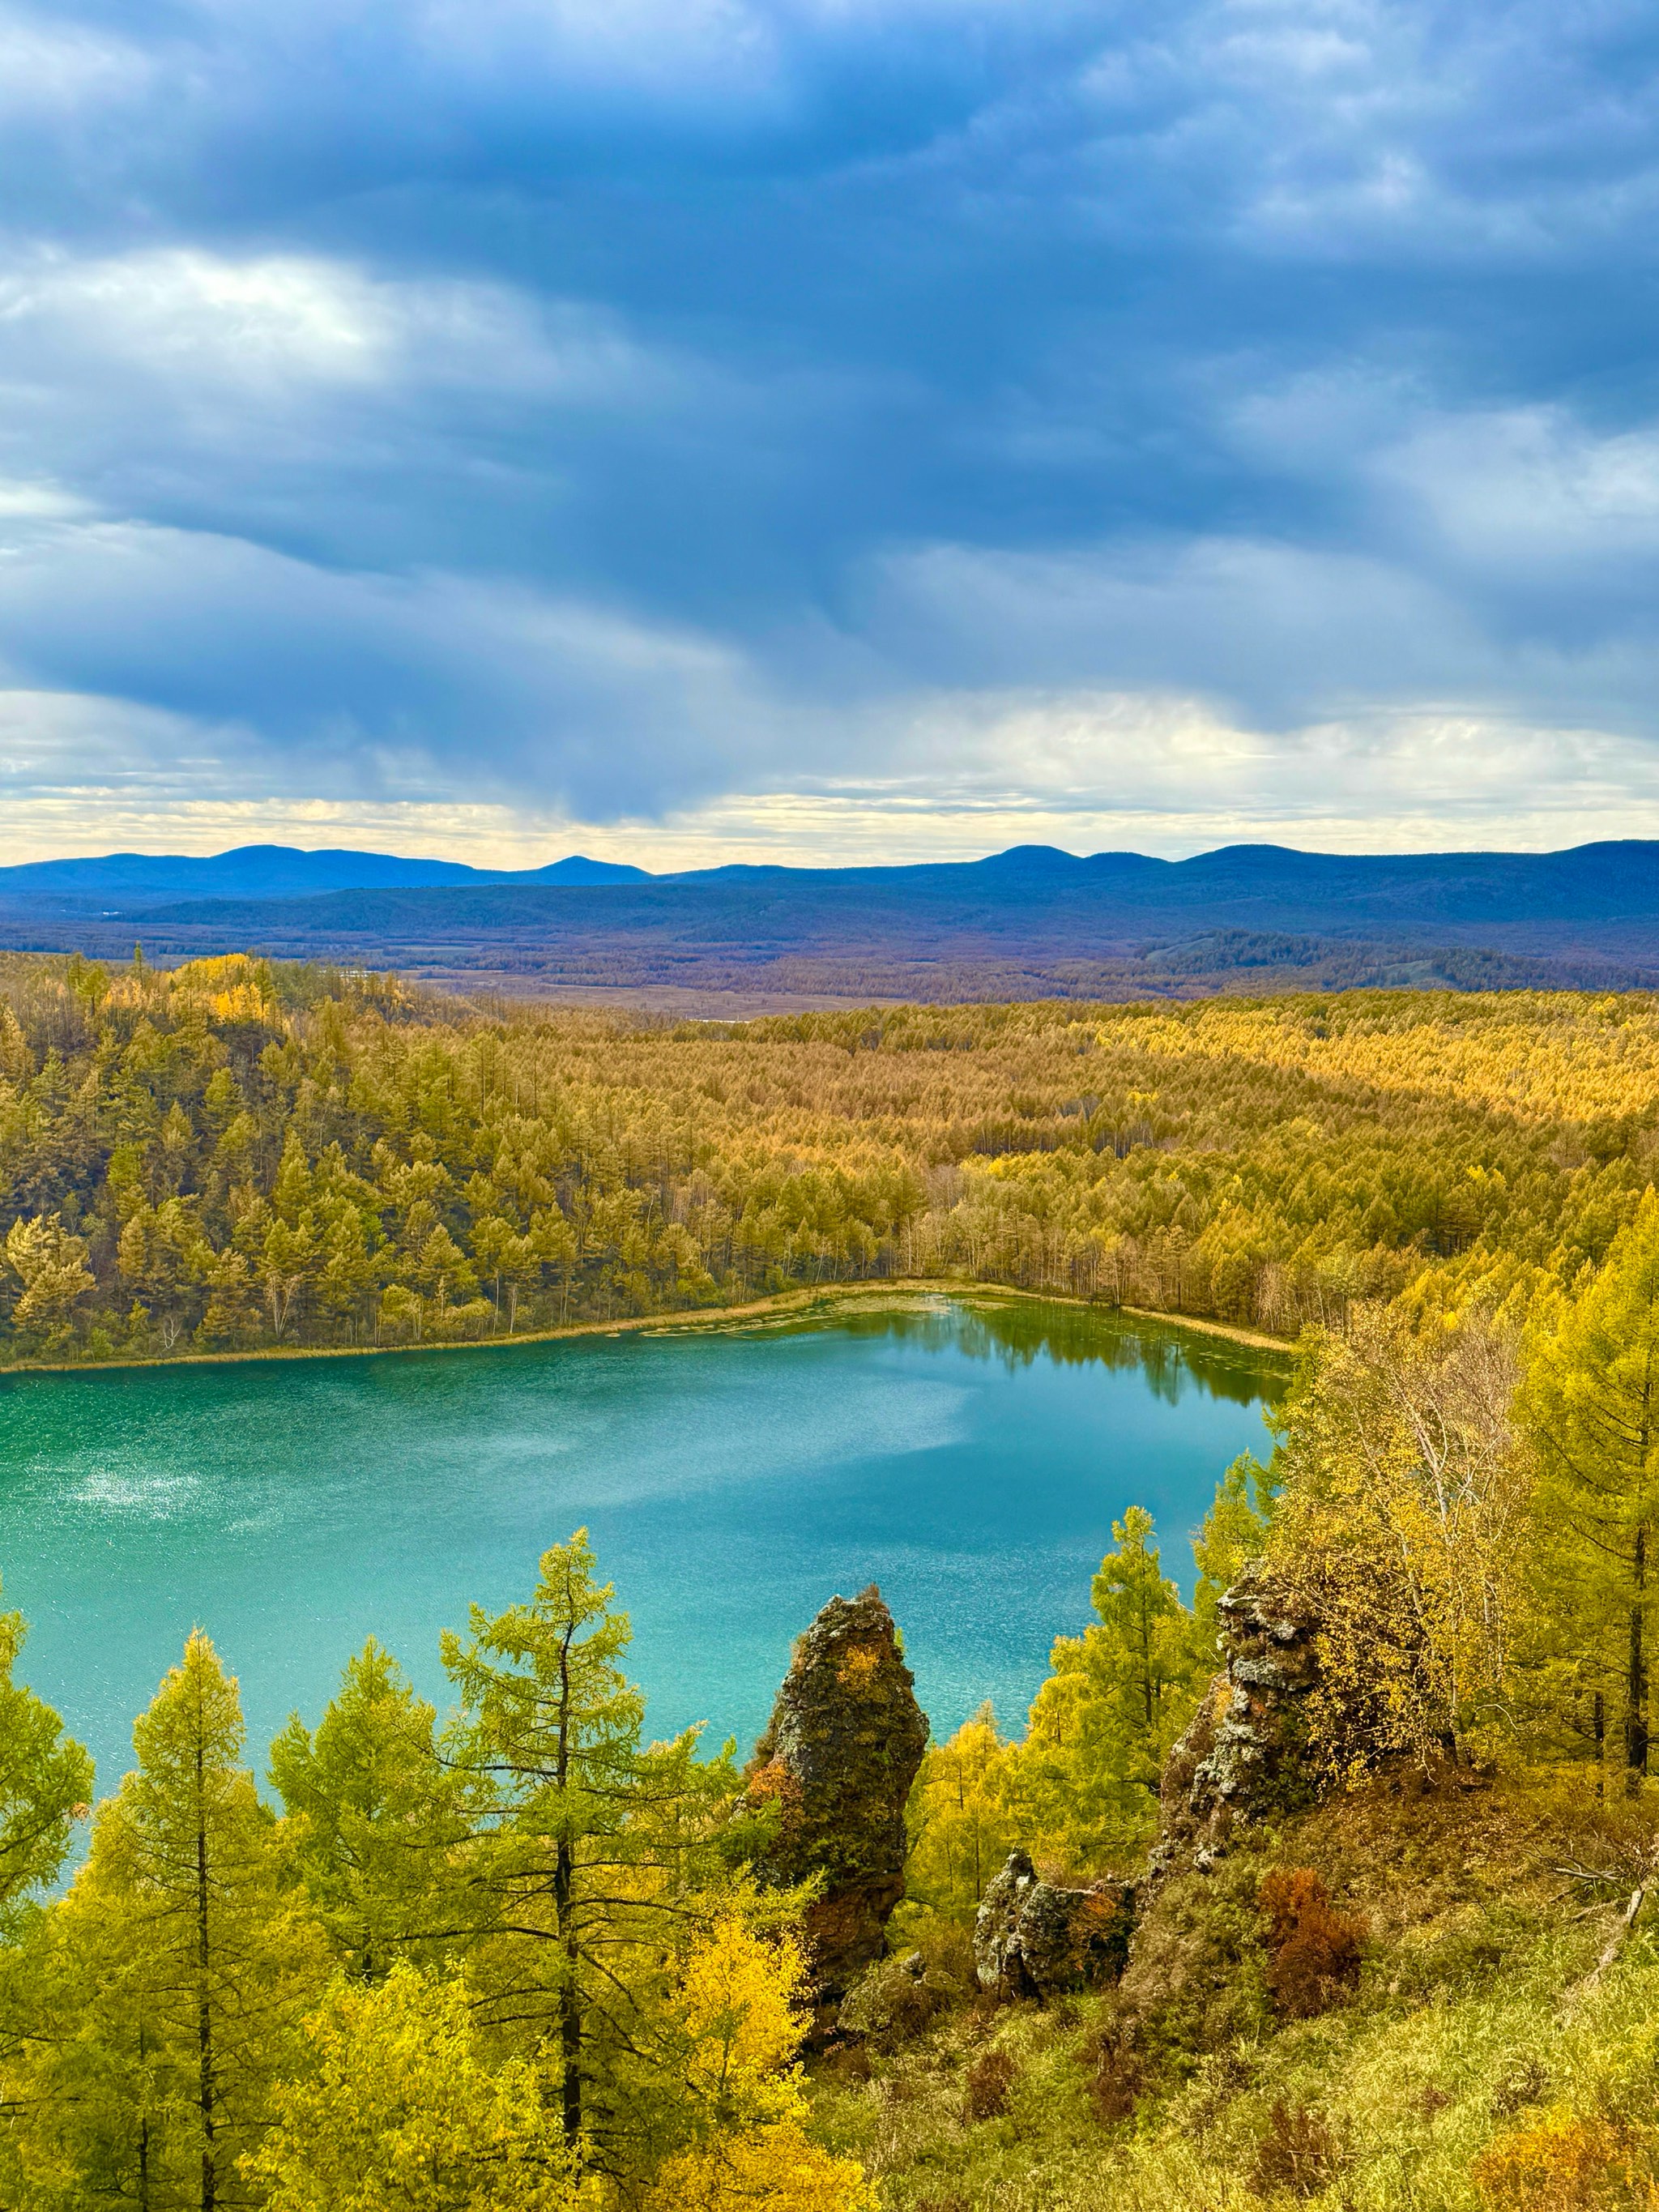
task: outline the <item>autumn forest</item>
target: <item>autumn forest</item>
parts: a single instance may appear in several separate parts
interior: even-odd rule
[[[1250,1325],[1290,1339],[1363,1299],[1405,1297],[1419,1310],[1522,1297],[1600,1259],[1644,1188],[1658,1140],[1659,1010],[1645,998],[1366,993],[1254,1005],[928,1008],[673,1026],[588,1012],[474,1008],[376,979],[225,957],[163,971],[9,955],[0,965],[0,1342],[10,1359],[91,1359],[266,1347],[436,1343],[734,1302],[792,1287],[878,1277],[955,1275]]]

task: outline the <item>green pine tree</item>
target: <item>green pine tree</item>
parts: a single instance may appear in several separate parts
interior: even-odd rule
[[[1659,1195],[1650,1190],[1601,1267],[1560,1314],[1557,1326],[1536,1346],[1523,1396],[1524,1414],[1538,1453],[1539,1581],[1553,1601],[1548,1606],[1558,1663],[1596,1698],[1605,1698],[1619,1715],[1623,1763],[1630,1787],[1638,1788],[1650,1769],[1653,1611],[1659,1567],[1654,1540],[1659,1529]]]
[[[1249,1562],[1265,1553],[1271,1528],[1273,1499],[1267,1471],[1248,1451],[1235,1460],[1224,1472],[1192,1547],[1198,1571],[1193,1608],[1194,1662],[1200,1673],[1212,1671],[1216,1662],[1220,1601]]]
[[[271,1747],[270,1778],[287,1810],[293,1852],[309,1895],[339,1959],[351,1975],[365,1980],[380,1980],[400,1955],[430,1961],[441,1956],[467,1921],[466,1888],[455,1856],[465,1834],[459,1777],[437,1756],[434,1707],[414,1692],[395,1660],[371,1638],[345,1668],[339,1693],[327,1707],[313,1735],[295,1714]]]
[[[705,1907],[708,1888],[726,1876],[717,1814],[732,1802],[737,1784],[729,1751],[715,1762],[697,1759],[694,1731],[669,1744],[641,1747],[643,1699],[620,1667],[632,1632],[626,1615],[612,1610],[612,1586],[598,1583],[586,1530],[544,1553],[532,1598],[494,1617],[474,1607],[469,1640],[446,1634],[441,1654],[463,1703],[444,1749],[469,1780],[473,1839],[467,1875],[489,1914],[466,1967],[489,2021],[551,2066],[557,2079],[565,2136],[592,2165],[614,2170],[641,2133],[641,2114],[661,2089],[650,2058],[678,1951]]]
[[[1080,1638],[1060,1638],[1054,1647],[1052,1670],[1031,1706],[1028,1734],[1015,1761],[1016,1787],[1029,1829],[1083,1872],[1124,1864],[1146,1839],[1154,1821],[1163,1761],[1188,1718],[1206,1666],[1194,1647],[1194,1622],[1174,1583],[1164,1575],[1150,1514],[1136,1505],[1112,1528],[1116,1547],[1104,1558],[1091,1589],[1097,1619]]]
[[[68,1852],[76,1821],[88,1811],[94,1784],[93,1761],[82,1746],[64,1735],[58,1715],[12,1676],[27,1632],[23,1616],[15,1611],[0,1614],[0,1939],[13,1936],[40,1890],[55,1879]]]
[[[271,2086],[295,2058],[299,2018],[327,1976],[321,1933],[286,1874],[276,1826],[240,1762],[244,1730],[235,1683],[226,1678],[210,1641],[198,1631],[133,1733],[137,1765],[96,1814],[90,1856],[67,1895],[47,1914],[36,1957],[37,2023],[11,2094],[25,2118],[14,2145],[25,2185],[21,2202],[77,2207],[108,2200],[205,2212],[239,2197],[236,2160],[258,2142]]]

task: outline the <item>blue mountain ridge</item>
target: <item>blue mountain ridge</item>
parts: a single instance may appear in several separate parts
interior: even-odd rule
[[[1124,851],[1077,856],[1049,846],[1020,846],[975,860],[817,868],[743,863],[664,874],[574,854],[532,870],[483,870],[459,862],[343,850],[251,846],[207,857],[124,854],[0,867],[0,902],[46,900],[85,911],[94,901],[123,915],[163,914],[205,902],[270,905],[372,892],[496,891],[499,900],[465,901],[471,919],[497,904],[503,921],[526,909],[502,892],[615,889],[744,891],[810,901],[845,890],[905,903],[988,900],[999,908],[1080,899],[1126,912],[1210,909],[1228,925],[1351,928],[1358,924],[1648,921],[1659,918],[1659,842],[1624,840],[1542,854],[1484,851],[1400,854],[1326,854],[1268,844],[1237,845],[1173,861]],[[605,899],[620,915],[629,902]]]
[[[459,862],[333,848],[307,850],[277,845],[252,845],[210,856],[121,854],[27,863],[0,868],[0,899],[46,896],[161,899],[289,897],[336,890],[437,887],[489,883],[596,884],[646,880],[646,870],[574,854],[533,870],[481,870]]]
[[[1175,861],[1121,850],[1078,856],[1048,846],[1021,846],[975,860],[826,868],[742,863],[661,875],[574,855],[537,869],[501,872],[383,854],[255,847],[202,859],[124,854],[0,870],[0,947],[125,957],[136,939],[164,961],[240,948],[432,975],[498,975],[522,991],[774,993],[787,1002],[1194,994],[1218,988],[1651,988],[1659,984],[1659,842],[1625,840],[1548,853],[1320,854],[1268,844],[1233,845]]]

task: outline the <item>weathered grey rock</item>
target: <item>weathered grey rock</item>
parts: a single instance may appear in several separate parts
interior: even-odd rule
[[[1317,1683],[1316,1626],[1267,1568],[1255,1565],[1220,1601],[1222,1672],[1215,1677],[1187,1731],[1171,1753],[1162,1777],[1160,1833],[1150,1858],[1155,1878],[1186,1863],[1202,1868],[1214,1863],[1237,1825],[1308,1802],[1314,1793],[1306,1760],[1306,1700]]]
[[[1068,1887],[1040,1880],[1027,1853],[1016,1850],[986,1890],[976,1916],[973,1948],[980,1985],[1007,2000],[1049,1997],[1070,1990],[1116,1980],[1126,1961],[1133,1918],[1134,1891],[1130,1884],[1103,1881],[1086,1887]]]
[[[882,1950],[886,1921],[904,1893],[905,1806],[927,1741],[928,1724],[915,1698],[913,1678],[902,1656],[890,1614],[873,1584],[854,1601],[833,1597],[795,1645],[792,1663],[747,1775],[751,1799],[776,1801],[781,1820],[775,1843],[757,1869],[763,1880],[789,1886],[816,1874],[824,1876],[823,1893],[805,1911],[804,1929],[821,2004],[834,2001]]]
[[[836,2024],[840,2034],[860,2037],[883,2051],[896,2048],[923,2031],[937,2014],[964,1995],[962,1985],[929,1965],[921,1950],[878,1961],[858,1978],[839,2008]]]

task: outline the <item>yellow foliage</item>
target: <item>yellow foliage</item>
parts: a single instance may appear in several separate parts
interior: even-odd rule
[[[795,2059],[803,2037],[809,1975],[799,1947],[790,1936],[768,1941],[735,1916],[720,1920],[689,1958],[673,2008],[685,2044],[682,2075],[700,2112],[701,2139],[664,2161],[646,2200],[647,2212],[875,2212],[876,2197],[856,2162],[834,2157],[811,2144],[803,2130],[806,2108],[804,2079]]]
[[[490,2071],[477,2052],[465,1993],[457,1983],[431,1980],[402,1960],[378,1987],[337,1980],[304,2027],[315,2070],[274,2092],[274,2123],[258,2149],[242,2160],[244,2174],[264,2190],[273,2212],[567,2212],[576,2202],[571,2161],[531,2066],[514,2059]]]
[[[1620,2137],[1604,2119],[1583,2118],[1566,2111],[1555,2111],[1536,2124],[1500,2137],[1475,2161],[1472,2172],[1483,2204],[1492,2212],[1593,2212],[1613,2203],[1621,2161]]]
[[[187,1265],[136,1288],[160,1348],[257,1334],[273,1342],[374,1341],[381,1287],[401,1294],[383,1318],[392,1337],[508,1333],[871,1276],[958,1276],[1256,1324],[1291,1337],[1306,1323],[1340,1326],[1354,1301],[1409,1296],[1425,1317],[1515,1308],[1601,1259],[1650,1181],[1659,1148],[1644,1115],[1659,1082],[1659,1001],[1633,995],[1363,993],[1255,1004],[910,1007],[659,1029],[592,1012],[525,1008],[487,1019],[415,998],[386,978],[278,972],[246,954],[105,978],[84,964],[0,956],[0,1231],[23,1206],[32,1162],[74,1153],[88,1112],[131,1128],[80,1215],[118,1225],[139,1200],[185,1200],[201,1234]],[[88,1242],[96,1285],[64,1319],[78,1332],[125,1327],[134,1297],[104,1236]],[[206,1325],[213,1266],[233,1249],[255,1270],[260,1304]],[[258,1085],[240,1097],[222,1079],[261,1029]],[[302,1240],[286,1258],[263,1252],[271,1212]],[[437,1280],[427,1245],[441,1224],[453,1256]],[[35,1077],[55,1053],[67,1086]],[[286,1170],[296,1143],[311,1195]]]
[[[1319,1342],[1285,1414],[1284,1442],[1275,1470],[1284,1485],[1272,1546],[1279,1566],[1320,1623],[1321,1682],[1310,1705],[1315,1742],[1328,1768],[1357,1781],[1381,1759],[1402,1753],[1428,1763],[1446,1742],[1475,1740],[1504,1711],[1528,1496],[1525,1465],[1510,1429],[1517,1365],[1513,1340],[1474,1319],[1455,1333],[1414,1334],[1400,1314],[1361,1308],[1346,1336]]]
[[[672,2159],[665,2165],[647,2200],[647,2212],[876,2212],[878,2195],[856,2161],[835,2157],[810,2142],[797,2122],[785,2122],[753,2130]]]
[[[788,1936],[769,1942],[734,1917],[721,1920],[688,1960],[674,2008],[687,2045],[684,2078],[701,2103],[722,2120],[742,2124],[795,2118],[803,2108],[800,2077],[793,2062],[802,2040],[808,1975],[799,1946]]]
[[[879,1665],[879,1656],[875,1650],[855,1647],[845,1655],[837,1670],[837,1679],[843,1689],[854,1695],[861,1694],[867,1690],[873,1681]]]
[[[991,1878],[999,1872],[1016,1843],[1031,1843],[1012,1800],[1013,1747],[1000,1739],[990,1708],[985,1707],[944,1743],[929,1744],[913,1788],[907,1812],[911,1848],[907,1865],[907,1893],[912,1899],[964,1919],[971,1915]]]

